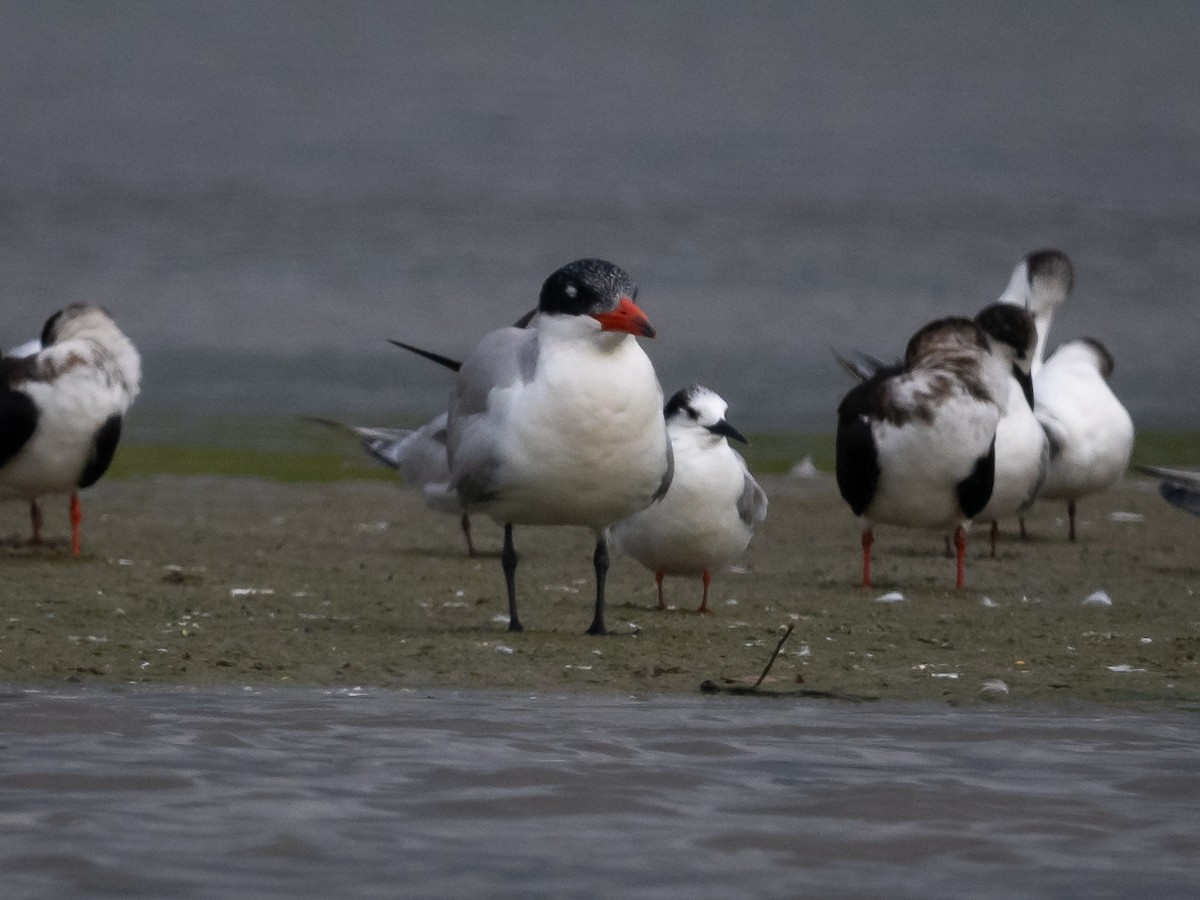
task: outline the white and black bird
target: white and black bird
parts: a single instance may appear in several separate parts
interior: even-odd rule
[[[358,437],[365,452],[378,462],[396,471],[404,484],[423,492],[428,485],[445,484],[449,478],[449,466],[446,446],[448,413],[443,412],[417,429],[403,429],[383,427],[350,425],[329,419],[312,417],[308,419]],[[476,556],[469,515],[461,509],[451,511],[458,516],[469,556]],[[438,508],[445,509],[444,501]]]
[[[717,393],[697,384],[674,393],[663,410],[674,454],[674,475],[664,499],[614,525],[610,532],[615,548],[634,557],[655,574],[659,610],[664,609],[663,580],[665,576],[701,577],[702,598],[698,613],[708,614],[708,592],[713,571],[729,564],[747,548],[756,523],[764,520],[769,502],[764,491],[750,473],[742,456],[729,445],[727,438],[745,443],[747,439],[726,420],[727,404]]]
[[[1200,472],[1143,465],[1135,466],[1140,472],[1160,479],[1159,493],[1167,502],[1192,515],[1200,516]]]
[[[956,549],[956,586],[963,587],[966,527],[986,505],[994,487],[996,427],[1007,403],[1009,371],[991,351],[985,334],[971,319],[948,317],[926,325],[908,341],[903,365],[883,368],[848,393],[838,408],[836,475],[840,492],[856,516],[862,517],[863,586],[871,586],[871,548],[875,523],[954,532]]]
[[[514,524],[583,526],[595,533],[596,603],[588,634],[604,634],[605,580],[609,562],[605,532],[609,526],[660,499],[670,484],[673,469],[671,447],[662,412],[664,397],[652,364],[635,338],[655,336],[645,313],[634,302],[638,290],[623,269],[603,260],[585,259],[568,264],[550,275],[541,288],[537,314],[527,328],[505,327],[486,335],[460,366],[449,408],[447,445],[450,474],[447,483],[425,489],[432,503],[486,514],[505,527],[501,559],[509,602],[509,631],[523,630],[517,611]]]
[[[1054,312],[1073,291],[1075,275],[1071,261],[1063,251],[1048,249],[1031,252],[1018,264],[1000,301],[1025,308],[1034,318],[1039,336],[1032,367],[1035,413],[1048,438],[1049,461],[1040,499],[1067,501],[1069,540],[1076,541],[1076,503],[1082,498],[1106,490],[1119,480],[1129,464],[1134,436],[1133,420],[1107,384],[1114,367],[1113,357],[1102,343],[1090,337],[1074,340],[1060,346],[1049,359],[1043,359]]]
[[[119,441],[123,418],[140,390],[141,368],[139,352],[103,308],[76,303],[57,312],[45,322],[38,350],[30,355],[0,358],[0,499],[19,499],[29,501],[34,543],[41,540],[42,514],[38,498],[54,494],[69,494],[73,554],[78,555],[81,514],[77,492],[94,484],[109,467]]]
[[[1037,343],[1037,333],[1034,318],[1018,306],[996,303],[982,309],[974,320],[987,336],[992,351],[1009,369],[1007,401],[996,430],[994,487],[988,503],[975,517],[991,524],[991,555],[995,558],[999,519],[1020,515],[1034,502],[1045,479],[1049,460],[1049,445],[1045,431],[1034,413],[1035,399],[1031,370]]]
[[[1075,277],[1074,268],[1067,254],[1057,249],[1041,249],[1027,254],[1014,268],[1008,286],[997,301],[1023,308],[1033,316],[1037,333],[1037,341],[1030,368],[1032,375],[1036,375],[1043,363],[1050,328],[1055,311],[1067,298],[1073,290]]]
[[[1061,344],[1034,377],[1035,412],[1048,437],[1050,457],[1046,478],[1039,495],[1041,499],[1067,501],[1069,540],[1076,541],[1077,501],[1108,489],[1121,479],[1129,465],[1134,439],[1134,426],[1130,415],[1110,388],[1108,381],[1114,369],[1114,358],[1099,340],[1083,338]]]

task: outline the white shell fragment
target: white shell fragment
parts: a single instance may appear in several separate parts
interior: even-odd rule
[[[807,455],[793,466],[789,472],[790,477],[794,478],[809,479],[819,477],[819,472],[812,459],[811,455]]]
[[[1007,684],[1000,678],[992,678],[984,681],[981,687],[980,693],[986,698],[997,698],[1009,695],[1009,689]]]
[[[1082,601],[1083,605],[1088,606],[1101,606],[1108,607],[1113,605],[1112,599],[1104,590],[1097,590],[1091,594]]]
[[[1110,514],[1110,521],[1117,523],[1140,523],[1145,521],[1145,517],[1142,513],[1119,511],[1115,511]]]
[[[902,593],[898,591],[892,591],[876,598],[874,602],[881,603],[892,603],[901,602],[906,599]]]
[[[999,604],[993,599],[989,596],[984,596],[981,600],[981,605],[986,608],[998,608]]]
[[[1144,672],[1148,671],[1144,668],[1135,667],[1129,664],[1118,664],[1120,665],[1107,666],[1108,670],[1117,673],[1134,673]]]

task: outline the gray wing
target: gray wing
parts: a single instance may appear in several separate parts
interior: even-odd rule
[[[1138,471],[1164,479],[1159,487],[1159,493],[1169,503],[1193,515],[1200,516],[1200,472],[1151,466],[1139,465],[1135,467]]]
[[[508,327],[487,334],[463,363],[456,377],[454,393],[451,400],[447,433],[447,453],[450,469],[449,489],[456,494],[464,505],[477,505],[493,498],[500,464],[494,449],[503,423],[495,420],[491,403],[493,391],[530,382],[536,370],[539,348],[537,330]]]
[[[538,335],[536,330],[507,327],[488,333],[463,363],[457,375],[451,406],[451,418],[465,417],[487,412],[491,390],[530,381],[536,368],[538,353]]]
[[[751,474],[742,457],[737,454],[742,466],[744,474],[743,490],[737,505],[740,518],[746,525],[752,527],[757,522],[763,521],[766,517],[768,506],[768,499],[765,492]]]
[[[1144,465],[1136,465],[1134,468],[1142,473],[1169,480],[1180,484],[1189,485],[1200,490],[1200,472]]]
[[[397,471],[406,483],[415,487],[423,487],[428,484],[445,482],[449,476],[446,446],[447,413],[443,413],[416,430],[347,425],[334,420],[312,417],[308,420],[357,436],[366,452],[378,462]]]

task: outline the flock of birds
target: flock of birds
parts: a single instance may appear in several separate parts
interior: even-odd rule
[[[727,403],[711,389],[693,383],[666,401],[654,369],[638,339],[656,336],[628,274],[610,262],[585,258],[559,268],[542,285],[537,307],[509,327],[491,331],[462,362],[400,344],[453,370],[455,382],[448,409],[416,431],[331,424],[357,435],[368,452],[422,492],[429,508],[459,516],[469,553],[474,554],[469,517],[482,512],[504,527],[502,559],[511,631],[524,630],[518,613],[514,525],[584,526],[594,532],[595,607],[588,634],[605,634],[605,586],[610,544],[654,572],[662,609],[664,576],[700,577],[705,614],[711,574],[740,556],[767,512],[768,498],[730,442],[746,440],[726,419]],[[875,524],[940,529],[956,562],[956,584],[962,588],[967,528],[974,519],[991,522],[993,556],[998,520],[1021,516],[1037,498],[1067,501],[1070,540],[1076,540],[1076,502],[1113,485],[1128,467],[1133,441],[1133,421],[1107,385],[1114,361],[1103,345],[1090,337],[1069,341],[1044,358],[1052,315],[1073,288],[1073,267],[1064,253],[1043,249],[1020,260],[1002,297],[972,318],[941,318],[916,331],[898,362],[838,357],[857,382],[838,407],[836,475],[841,495],[862,523],[862,582],[869,587]],[[50,317],[39,339],[0,356],[0,498],[29,502],[34,543],[41,541],[41,496],[69,494],[73,554],[79,554],[79,492],[102,476],[114,456],[124,416],[140,391],[139,353],[102,308],[73,304]],[[1150,467],[1168,501],[1200,516],[1200,475]]]

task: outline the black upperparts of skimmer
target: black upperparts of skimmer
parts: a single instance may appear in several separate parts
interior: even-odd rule
[[[999,519],[1020,514],[1032,504],[1045,478],[1049,455],[1047,438],[1034,413],[1034,394],[1030,370],[1037,342],[1037,333],[1034,318],[1021,307],[996,302],[981,311],[974,319],[988,337],[992,351],[1009,369],[1007,400],[996,431],[996,460],[993,493],[987,505],[977,517],[991,523],[991,555],[995,558]]]
[[[73,554],[79,555],[80,510],[77,490],[93,485],[109,467],[119,441],[123,417],[140,389],[141,367],[137,350],[106,312],[97,306],[74,304],[50,316],[43,329],[40,350],[30,356],[0,359],[0,497],[29,501],[35,541],[40,540],[41,513],[37,498],[46,494],[69,493]]]
[[[647,317],[635,304],[636,288],[626,273],[610,262],[586,258],[566,265],[547,278],[540,293],[538,312],[526,328],[508,327],[488,333],[462,363],[451,399],[448,427],[449,481],[425,491],[487,514],[504,526],[503,568],[509,604],[509,630],[520,631],[515,584],[517,557],[512,536],[514,524],[587,526],[595,533],[596,604],[589,634],[606,634],[604,619],[605,579],[608,566],[606,528],[664,496],[672,474],[671,446],[662,412],[662,391],[651,363],[634,337],[655,335]]]
[[[655,573],[659,610],[664,609],[663,576],[702,577],[702,600],[698,613],[709,613],[707,601],[712,570],[729,563],[746,549],[755,523],[765,518],[768,502],[764,491],[751,475],[742,457],[729,445],[727,438],[746,443],[745,439],[726,419],[727,404],[718,394],[696,384],[674,393],[663,410],[673,449],[675,469],[671,484],[663,500],[615,524],[610,533],[616,546]]]
[[[957,548],[956,585],[962,588],[966,525],[989,501],[994,484],[996,428],[1007,397],[1009,372],[990,351],[986,336],[973,321],[962,318],[946,318],[922,327],[908,343],[903,364],[882,369],[848,393],[839,406],[836,451],[838,488],[854,513],[863,519],[863,585],[871,585],[870,557],[874,523],[953,530]]]
[[[1115,367],[1113,357],[1100,341],[1088,337],[1061,344],[1034,376],[1035,412],[1047,435],[1050,448],[1050,462],[1040,498],[1067,500],[1069,540],[1076,541],[1076,502],[1084,497],[1106,490],[1118,481],[1127,469],[1132,451],[1134,428],[1131,418],[1107,383]]]
[[[1200,516],[1200,472],[1174,469],[1143,465],[1135,466],[1141,472],[1161,479],[1159,493],[1169,503],[1195,516]]]
[[[423,492],[427,486],[444,484],[449,478],[449,468],[446,449],[448,413],[441,413],[429,422],[416,429],[402,429],[368,426],[355,426],[324,418],[310,417],[310,421],[325,425],[358,437],[365,452],[379,463],[397,471],[403,483]],[[468,514],[460,508],[449,512],[458,514],[469,556],[476,556]],[[443,505],[438,505],[439,511],[446,511]]]

